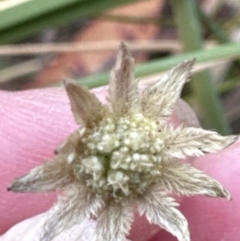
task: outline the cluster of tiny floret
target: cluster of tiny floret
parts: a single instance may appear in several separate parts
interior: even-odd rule
[[[136,194],[144,192],[148,186],[157,180],[156,177],[160,177],[161,173],[161,155],[164,145],[163,139],[157,122],[144,117],[141,113],[119,118],[113,117],[109,117],[102,120],[94,127],[90,129],[80,129],[81,140],[86,147],[82,154],[75,160],[75,176],[84,176],[86,184],[97,193],[101,195],[110,195],[114,197],[121,196],[127,196],[134,193]]]

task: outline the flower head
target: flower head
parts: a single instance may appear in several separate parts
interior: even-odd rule
[[[149,221],[159,225],[177,237],[179,241],[190,241],[187,221],[176,207],[177,203],[166,194],[173,193],[188,195],[205,195],[230,199],[230,194],[221,184],[201,171],[196,169],[189,164],[181,163],[181,159],[190,156],[198,156],[219,151],[236,141],[237,136],[222,136],[215,132],[192,127],[182,127],[174,128],[167,122],[180,95],[182,87],[188,80],[194,61],[186,61],[178,65],[164,75],[159,81],[145,89],[140,97],[138,93],[138,84],[133,75],[134,62],[130,53],[126,46],[122,43],[111,77],[109,85],[109,96],[110,106],[103,106],[97,98],[84,87],[67,81],[65,86],[76,122],[81,126],[59,147],[55,158],[33,169],[26,175],[15,180],[8,190],[19,192],[34,192],[62,190],[62,194],[55,206],[50,210],[42,232],[41,241],[49,241],[56,235],[80,222],[85,218],[93,218],[97,220],[96,235],[96,241],[120,241],[124,240],[130,229],[136,207],[141,214],[145,214]]]

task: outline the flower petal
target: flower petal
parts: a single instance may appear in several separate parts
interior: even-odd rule
[[[174,130],[172,127],[166,129],[165,134],[165,148],[164,152],[165,160],[168,159],[177,158],[181,159],[187,156],[201,156],[205,153],[214,153],[225,148],[230,145],[234,143],[239,137],[234,135],[228,136],[220,136],[217,132],[205,130],[200,128],[195,128],[191,127],[187,128],[182,128],[181,126]]]
[[[120,47],[119,54],[118,52],[116,63],[113,70],[112,69],[111,76],[109,86],[109,97],[112,104],[112,109],[116,115],[121,115],[126,113],[131,110],[138,110],[140,109],[138,93],[138,88],[137,90],[138,83],[136,79],[134,79],[134,61],[131,54],[126,45],[123,42]]]
[[[76,121],[78,124],[90,127],[95,123],[99,121],[103,118],[106,111],[105,107],[104,107],[94,94],[90,93],[88,89],[84,86],[67,81],[67,82],[64,83],[68,96],[70,100],[72,111]]]
[[[62,188],[73,181],[72,176],[71,170],[68,166],[67,162],[65,160],[62,156],[59,156],[54,159],[46,162],[44,164],[33,169],[27,174],[19,178],[15,179],[15,180],[8,189],[9,191],[20,192],[43,192],[54,191]]]
[[[174,109],[174,106],[177,100],[180,96],[183,85],[187,82],[193,65],[196,60],[189,60],[191,61],[186,61],[178,65],[169,71],[165,74],[163,76],[159,81],[151,85],[145,89],[142,95],[142,107],[144,115],[149,118],[160,118],[165,119],[171,115]]]
[[[121,202],[123,203],[112,203],[108,206],[106,208],[100,215],[97,220],[97,239],[95,240],[102,241],[122,241],[126,240],[125,235],[126,234],[128,234],[130,229],[131,229],[131,224],[133,221],[133,211],[130,205],[127,203]]]
[[[190,241],[190,237],[189,232],[188,225],[187,221],[180,211],[175,208],[178,205],[173,198],[167,197],[162,193],[157,191],[152,188],[139,200],[138,208],[141,215],[145,214],[150,223],[157,224],[178,238],[179,241]]]
[[[230,201],[230,195],[228,191],[218,182],[203,172],[193,167],[189,164],[183,164],[179,162],[169,164],[162,166],[162,177],[159,184],[165,186],[163,187],[172,192],[174,192],[185,195],[204,195],[214,197],[226,198]]]
[[[86,218],[90,218],[92,214],[95,216],[98,212],[100,210],[103,208],[104,204],[103,200],[101,198],[97,197],[88,191],[85,187],[77,185],[73,186],[73,185],[68,187],[63,196],[61,196],[55,206],[51,209],[47,215],[46,220],[41,233],[40,241],[51,241],[55,236],[72,227],[72,226],[81,222]]]

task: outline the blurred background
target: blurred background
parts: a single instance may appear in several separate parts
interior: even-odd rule
[[[216,130],[224,134],[232,132],[239,133],[240,129],[240,61],[240,0],[234,0],[110,0],[0,0],[0,89],[7,91],[19,91],[36,88],[43,88],[61,85],[64,79],[73,79],[91,88],[108,84],[109,71],[113,66],[120,41],[127,42],[136,60],[136,75],[143,84],[149,84],[157,80],[163,72],[184,60],[196,58],[193,80],[184,87],[182,97],[193,106],[204,127]]]

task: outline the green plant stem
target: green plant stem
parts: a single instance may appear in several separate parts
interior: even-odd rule
[[[18,21],[4,21],[4,15],[8,16],[10,10],[3,11],[0,16],[0,44],[7,44],[18,41],[39,32],[44,29],[52,27],[57,27],[65,25],[71,22],[86,18],[95,16],[109,9],[120,5],[127,4],[133,2],[140,1],[138,0],[95,0],[72,0],[68,2],[68,0],[61,0],[59,3],[59,7],[55,4],[52,3],[57,2],[59,1],[57,0],[46,1],[51,2],[51,11],[47,8],[40,7],[45,4],[41,1],[34,0],[36,1],[30,1],[25,4],[33,4],[32,9],[33,7],[35,15],[29,14],[29,9],[24,4],[24,8],[19,8],[22,6],[20,5],[15,8],[11,9],[11,17],[17,15]],[[3,22],[1,25],[1,20]],[[63,4],[65,1],[65,5]]]
[[[216,90],[209,71],[203,71],[193,76],[193,81],[191,82],[191,86],[195,94],[203,114],[203,119],[210,129],[215,129],[222,134],[226,134],[230,133],[230,127],[226,119]],[[195,0],[171,0],[179,36],[182,41],[185,51],[191,51],[199,49],[202,49],[203,45],[201,35],[201,31],[198,19],[197,20],[196,5]]]
[[[46,0],[42,0],[40,1],[28,1],[17,5],[13,7],[7,9],[1,12],[0,19],[0,30],[7,29],[15,25],[19,25],[19,24],[37,17],[51,12],[56,10],[68,7],[68,6],[77,2],[81,2],[83,0],[50,0],[52,1]]]
[[[240,57],[240,43],[223,44],[218,46],[211,49],[203,50],[198,50],[185,53],[156,60],[150,61],[146,63],[137,65],[135,73],[136,77],[141,77],[162,72],[168,70],[174,66],[185,60],[195,59],[196,57],[197,63],[201,63],[211,61],[224,59],[229,58],[236,58]],[[93,88],[101,86],[108,84],[109,77],[109,73],[99,73],[91,75],[78,79],[77,81],[82,84],[89,87],[89,88]]]

